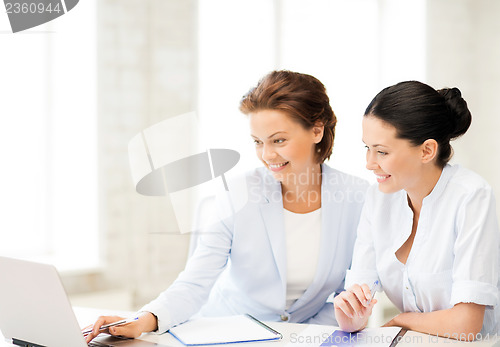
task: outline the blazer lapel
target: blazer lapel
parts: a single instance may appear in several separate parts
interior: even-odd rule
[[[265,186],[264,196],[264,200],[260,205],[260,211],[269,239],[282,284],[283,292],[286,295],[286,270],[287,266],[286,257],[286,245],[284,225],[284,219],[283,204],[281,196],[281,187],[280,183],[276,181],[276,183]]]
[[[332,176],[331,169],[325,165],[322,165],[323,173],[321,192],[322,196],[321,209],[322,219],[320,245],[317,268],[313,282],[299,299],[292,305],[291,310],[294,310],[304,302],[308,302],[310,298],[316,296],[327,280],[332,267],[336,266],[334,258],[338,255],[337,251],[337,243],[341,221],[343,204],[344,193],[337,184],[331,184],[331,182],[338,182]]]

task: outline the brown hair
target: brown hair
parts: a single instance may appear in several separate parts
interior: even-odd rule
[[[322,140],[316,146],[315,158],[318,163],[322,163],[331,157],[334,140],[337,119],[330,105],[328,96],[325,87],[319,80],[312,76],[305,74],[284,70],[272,71],[260,80],[256,87],[252,88],[241,100],[239,110],[246,115],[263,110],[276,110],[283,111],[308,130],[315,126],[319,123],[324,126],[324,132]]]

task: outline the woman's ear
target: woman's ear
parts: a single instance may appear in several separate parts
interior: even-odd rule
[[[432,139],[427,139],[429,140],[424,141],[422,145],[421,144],[422,152],[422,162],[424,163],[428,163],[434,160],[437,156],[438,148],[438,144],[436,140]]]
[[[321,142],[324,132],[324,127],[323,123],[319,122],[318,122],[313,126],[312,130],[314,141],[316,144],[320,142]]]

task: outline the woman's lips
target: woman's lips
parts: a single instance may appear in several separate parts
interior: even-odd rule
[[[267,164],[270,170],[274,172],[278,172],[284,169],[289,162],[286,162],[282,163],[277,163],[273,164],[269,163]]]
[[[388,180],[391,176],[392,175],[380,175],[376,174],[376,178],[378,183],[382,183]]]

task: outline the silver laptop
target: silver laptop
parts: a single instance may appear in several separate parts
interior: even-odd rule
[[[42,346],[53,347],[88,347],[63,287],[57,271],[53,265],[42,264],[4,257],[0,257],[0,329],[6,340],[16,345],[28,347],[38,347]],[[91,343],[100,346],[131,346],[138,347],[163,346],[155,343],[140,340],[115,338],[108,335],[94,339]]]

